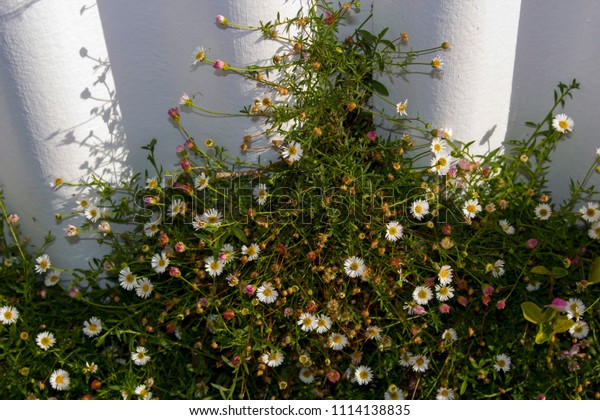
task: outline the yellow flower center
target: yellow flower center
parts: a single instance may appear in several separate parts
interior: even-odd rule
[[[217,261],[213,261],[210,265],[210,268],[215,271],[219,269],[219,263]]]
[[[476,210],[476,206],[472,204],[468,204],[466,208],[469,213],[474,213]]]
[[[263,291],[263,295],[267,297],[270,297],[272,294],[272,290],[268,288],[267,288]]]
[[[61,385],[59,384],[63,384],[64,380],[64,377],[60,375],[58,376],[57,376],[55,380],[56,384]]]
[[[418,214],[422,213],[423,209],[421,205],[416,205],[414,208],[416,214]]]
[[[438,165],[443,166],[445,166],[447,163],[447,159],[444,157],[440,157],[438,160]]]
[[[288,148],[288,152],[290,156],[296,155],[297,153],[297,148],[295,146],[291,146]]]
[[[423,299],[427,298],[428,294],[427,293],[425,290],[420,290],[418,293],[418,295],[419,299]]]
[[[350,265],[350,269],[354,271],[358,270],[359,268],[359,263],[357,262],[352,262]]]
[[[339,344],[343,341],[342,340],[341,336],[334,336],[332,339],[333,343],[338,344]]]
[[[96,332],[98,328],[96,324],[92,323],[93,324],[90,324],[88,328],[90,331],[91,332]]]
[[[397,228],[394,226],[393,226],[388,229],[388,232],[390,236],[395,236],[397,233]]]
[[[364,370],[362,370],[359,375],[362,380],[367,380],[369,376],[368,371]]]
[[[591,217],[595,216],[596,212],[596,209],[594,208],[588,208],[586,212],[586,215],[590,217]]]
[[[51,343],[51,341],[49,337],[46,336],[41,339],[41,345],[45,347],[50,345]]]
[[[7,320],[9,320],[13,318],[13,315],[11,311],[6,311],[4,314],[4,318]]]
[[[567,121],[566,120],[562,120],[557,124],[564,130],[565,130],[569,128],[569,125]]]

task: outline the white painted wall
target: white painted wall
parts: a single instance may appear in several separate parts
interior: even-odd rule
[[[0,182],[12,210],[21,213],[23,229],[37,242],[50,228],[59,238],[49,251],[55,265],[72,267],[97,251],[95,244],[82,241],[75,246],[64,239],[64,225],[54,223],[53,214],[74,206],[69,190],[50,191],[47,184],[56,175],[74,181],[92,171],[114,174],[143,171],[148,165],[140,148],[155,137],[159,140],[158,153],[167,170],[176,164],[174,148],[184,140],[168,119],[166,109],[176,105],[181,92],[200,93],[202,104],[221,111],[238,110],[263,92],[231,75],[216,74],[208,65],[190,70],[191,54],[196,46],[206,46],[209,55],[238,65],[269,59],[279,46],[275,41],[259,42],[260,35],[219,28],[213,18],[220,13],[234,21],[252,23],[273,18],[278,10],[284,15],[296,12],[301,0],[227,0],[219,1],[99,0],[95,3],[84,0],[0,0]],[[409,113],[431,121],[434,126],[452,127],[456,138],[477,141],[482,152],[502,144],[505,138],[522,137],[528,133],[522,122],[541,118],[551,104],[553,87],[560,81],[580,80],[582,88],[566,111],[575,121],[575,130],[558,151],[550,184],[558,201],[567,195],[568,176],[581,177],[598,145],[595,127],[599,107],[600,83],[596,75],[600,59],[594,48],[600,36],[600,2],[593,0],[387,0],[372,0],[374,13],[371,29],[378,30],[389,25],[391,34],[410,33],[409,45],[417,49],[449,41],[453,48],[443,54],[445,69],[441,78],[431,77],[428,71],[394,81],[391,100],[408,98]],[[243,136],[257,129],[244,119],[194,117],[184,114],[186,124],[197,140],[210,137],[231,150],[237,150]],[[363,15],[370,11],[371,1],[363,1]]]

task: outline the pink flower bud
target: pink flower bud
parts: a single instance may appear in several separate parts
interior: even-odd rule
[[[369,140],[376,140],[378,135],[376,131],[371,131],[366,134],[368,135],[366,135]]]
[[[440,313],[446,314],[450,313],[451,307],[447,304],[444,303],[440,305],[439,310]]]
[[[537,247],[538,243],[537,239],[533,238],[532,238],[528,240],[527,243],[528,248],[533,249]]]
[[[245,290],[247,294],[251,296],[255,294],[256,288],[252,285],[247,285]]]
[[[506,309],[505,308],[506,304],[504,300],[501,300],[496,302],[496,308],[500,310]]]
[[[178,107],[174,107],[169,109],[168,112],[169,117],[173,119],[175,121],[179,121],[180,117],[179,111]]]
[[[180,253],[185,251],[186,249],[186,245],[182,242],[180,241],[176,242],[176,243],[174,248],[176,252]]]
[[[179,268],[174,266],[173,266],[171,267],[170,268],[169,273],[171,277],[177,278],[181,276],[181,272]]]
[[[191,170],[191,164],[189,160],[185,159],[180,162],[180,164],[182,169],[186,172],[190,172]]]
[[[334,370],[327,373],[327,378],[331,383],[335,383],[339,381],[341,376],[339,372]]]
[[[15,225],[19,222],[20,218],[18,215],[13,213],[13,214],[8,215],[8,222],[13,225]]]
[[[225,17],[221,15],[217,15],[215,19],[216,23],[223,25],[227,25],[228,23],[228,19]]]
[[[213,65],[213,69],[214,68],[218,70],[226,70],[228,67],[227,63],[224,62],[224,61],[217,59]]]
[[[462,296],[459,296],[457,300],[460,305],[464,307],[466,307],[468,302],[466,297]]]
[[[233,310],[229,309],[223,313],[223,318],[227,321],[229,321],[235,317],[235,313]]]

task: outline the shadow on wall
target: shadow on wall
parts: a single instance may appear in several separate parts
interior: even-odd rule
[[[78,54],[91,65],[93,77],[90,87],[85,87],[80,94],[80,99],[90,105],[89,112],[90,118],[72,127],[54,132],[46,140],[62,137],[57,146],[70,146],[77,145],[81,148],[85,148],[90,160],[82,161],[78,168],[88,175],[93,173],[100,176],[105,180],[116,183],[120,179],[126,179],[132,175],[126,164],[128,152],[122,123],[122,119],[114,88],[108,80],[111,68],[108,58],[95,57],[91,55],[86,47],[81,47]],[[85,137],[77,139],[75,132],[80,128],[85,129],[87,125],[92,127]],[[107,128],[102,133],[98,133],[94,130],[100,125]],[[101,124],[94,120],[102,120]]]

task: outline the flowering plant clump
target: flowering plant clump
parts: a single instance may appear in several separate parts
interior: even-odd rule
[[[326,1],[313,1],[293,18],[272,20],[254,28],[217,16],[216,23],[234,30],[257,30],[285,46],[267,65],[238,66],[210,56],[203,48],[195,52],[193,66],[212,65],[217,71],[229,72],[264,87],[264,95],[244,106],[239,115],[260,121],[256,133],[242,138],[240,157],[230,157],[217,139],[196,140],[185,128],[186,115],[174,106],[167,114],[183,135],[177,150],[180,170],[167,173],[157,162],[154,139],[146,148],[153,171],[113,186],[97,177],[77,184],[60,184],[88,188],[65,231],[67,236],[91,236],[112,247],[108,256],[72,273],[72,283],[56,288],[65,271],[51,265],[51,255],[25,256],[4,245],[1,293],[0,368],[5,374],[2,396],[45,398],[326,398],[349,399],[599,398],[593,385],[599,382],[596,340],[600,262],[594,263],[600,237],[600,206],[589,183],[600,160],[597,154],[584,181],[573,181],[571,199],[555,204],[546,186],[550,155],[560,141],[568,141],[575,122],[558,110],[579,86],[577,82],[558,85],[553,106],[527,139],[509,141],[505,149],[477,156],[447,128],[432,127],[414,115],[407,98],[391,98],[382,76],[398,76],[419,65],[443,72],[443,55],[449,43],[422,52],[409,49],[407,33],[388,40],[386,30],[374,35],[360,26],[344,40],[338,36],[339,24],[361,4],[353,0],[338,7]],[[178,104],[206,117],[220,113],[207,109],[185,93]],[[244,154],[269,148],[269,163],[247,163]]]

